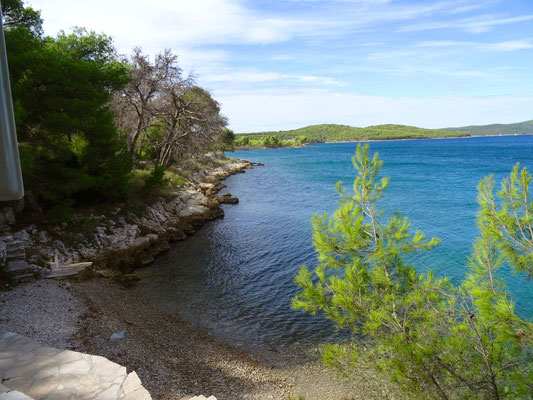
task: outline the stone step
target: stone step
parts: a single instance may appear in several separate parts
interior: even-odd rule
[[[29,273],[33,271],[32,265],[28,264],[25,260],[17,260],[13,261],[9,261],[5,269],[8,273],[9,272],[16,274],[22,274]]]
[[[10,234],[6,234],[4,235],[0,235],[0,241],[2,241],[6,243],[6,244],[14,241],[14,239],[12,235]]]
[[[20,251],[20,250],[15,251],[17,252],[7,252],[6,259],[9,260],[24,260],[26,256],[26,254],[25,250]]]
[[[85,270],[85,269],[93,264],[92,262],[82,262],[80,263],[76,263],[63,266],[59,266],[59,267],[46,272],[45,274],[45,278],[60,278],[72,276],[76,275]]]
[[[13,252],[19,250],[25,250],[25,247],[24,242],[16,240],[12,241],[7,243],[7,248],[8,252]]]

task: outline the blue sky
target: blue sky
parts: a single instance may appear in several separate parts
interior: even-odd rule
[[[319,123],[339,123],[360,126],[388,123],[407,124],[430,128],[501,122],[506,123],[533,119],[533,0],[444,0],[440,1],[400,0],[163,0],[155,1],[127,0],[33,0],[28,3],[43,13],[45,33],[55,35],[60,29],[81,26],[111,35],[121,53],[130,53],[133,46],[140,46],[150,55],[168,47],[175,52],[184,71],[194,73],[198,83],[212,92],[230,121],[230,127],[239,132],[288,129]]]

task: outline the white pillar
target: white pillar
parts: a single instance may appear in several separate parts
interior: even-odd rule
[[[1,10],[0,12],[0,201],[16,200],[24,197],[24,191],[20,163],[16,133],[10,84],[3,28]]]

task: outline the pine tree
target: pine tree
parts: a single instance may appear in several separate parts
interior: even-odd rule
[[[428,250],[437,245],[438,239],[426,240],[422,232],[411,233],[411,225],[407,218],[395,215],[385,219],[377,204],[388,184],[388,178],[376,179],[382,164],[376,153],[370,160],[368,145],[358,146],[352,161],[358,173],[353,185],[353,193],[347,193],[339,182],[340,205],[333,215],[313,216],[313,237],[319,263],[313,273],[303,266],[295,278],[302,290],[293,300],[293,307],[313,314],[321,312],[341,329],[347,330],[353,335],[350,345],[327,345],[324,356],[326,362],[336,365],[356,365],[361,343],[369,348],[365,355],[375,358],[376,365],[412,392],[443,399],[460,398],[526,398],[532,389],[531,350],[532,325],[515,315],[514,306],[497,276],[500,268],[515,259],[508,256],[509,251],[483,206],[485,198],[489,198],[490,186],[482,182],[480,224],[481,233],[474,246],[467,277],[457,288],[446,278],[436,278],[431,271],[423,275],[406,262],[406,256],[414,252]],[[528,210],[523,218],[527,222],[530,215]],[[521,182],[530,182],[524,177]],[[501,206],[508,213],[509,209]]]

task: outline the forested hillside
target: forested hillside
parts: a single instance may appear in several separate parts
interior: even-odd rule
[[[26,193],[36,209],[41,210],[52,216],[66,216],[76,207],[126,199],[136,188],[132,183],[136,170],[144,169],[151,172],[139,175],[146,178],[146,185],[162,183],[165,170],[177,161],[199,153],[222,147],[226,132],[227,119],[221,114],[219,105],[206,90],[197,86],[192,76],[185,76],[177,63],[177,56],[166,50],[156,55],[153,61],[137,47],[129,58],[117,54],[111,37],[76,27],[71,33],[61,32],[54,38],[43,35],[41,13],[25,6],[21,0],[2,0],[2,12],[15,116]]]
[[[304,137],[306,142],[333,142],[363,140],[415,139],[429,138],[458,137],[467,136],[467,134],[462,132],[455,132],[440,130],[426,129],[410,126],[391,124],[371,126],[365,128],[353,127],[347,125],[327,124],[322,124],[318,125],[313,125],[294,130],[251,133],[237,135],[237,142],[245,140],[240,137],[250,140],[258,140],[270,136],[274,136],[282,140],[292,140],[298,137]]]
[[[444,128],[443,131],[454,132],[464,132],[472,136],[506,135],[515,134],[533,134],[533,120],[518,123],[504,124],[476,125],[452,128]]]

